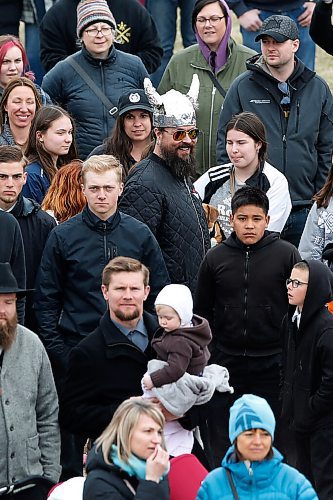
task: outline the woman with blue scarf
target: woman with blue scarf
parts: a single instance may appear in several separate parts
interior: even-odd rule
[[[167,476],[169,469],[169,457],[166,451],[163,437],[164,417],[158,408],[151,402],[137,398],[124,401],[118,408],[113,417],[112,421],[96,441],[88,456],[86,468],[88,474],[85,483],[83,495],[83,500],[96,500],[96,498],[128,499],[157,500],[170,500]]]
[[[209,474],[202,483],[197,496],[197,500],[240,500],[275,499],[284,500],[314,500],[319,499],[309,481],[295,469],[286,464],[282,463],[283,457],[272,445],[275,428],[275,420],[272,410],[265,399],[251,394],[247,394],[236,400],[230,410],[229,435],[232,444],[222,462],[222,467],[216,469]]]

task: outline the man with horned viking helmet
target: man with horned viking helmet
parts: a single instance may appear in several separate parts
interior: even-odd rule
[[[179,283],[187,285],[193,293],[195,289],[199,266],[209,246],[209,235],[206,221],[200,200],[193,187],[190,177],[195,174],[195,148],[199,131],[196,127],[195,107],[199,90],[199,81],[197,75],[194,75],[189,92],[185,95],[173,89],[161,96],[155,91],[149,79],[145,79],[144,83],[147,96],[154,108],[153,121],[156,143],[153,153],[137,164],[127,179],[123,195],[120,202],[120,210],[146,223],[154,234],[161,248],[169,274],[172,283]]]

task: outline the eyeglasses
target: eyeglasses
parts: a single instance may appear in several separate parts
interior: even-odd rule
[[[185,130],[177,130],[174,132],[170,132],[165,129],[163,130],[166,132],[170,134],[172,134],[174,141],[179,142],[185,139],[186,135],[192,140],[196,140],[200,133],[200,131],[198,128],[194,128],[187,131]]]
[[[112,28],[110,27],[104,27],[100,29],[95,28],[87,29],[84,31],[88,36],[92,38],[97,36],[100,32],[103,36],[107,36],[111,35],[112,31]]]
[[[286,281],[287,288],[290,283],[292,284],[292,288],[297,288],[302,285],[306,285],[309,283],[298,281],[300,280],[288,278]]]
[[[221,16],[213,15],[215,16],[207,17],[201,17],[201,16],[196,18],[196,22],[200,25],[205,25],[207,21],[210,25],[214,26],[220,23],[223,18],[225,18],[225,16]]]

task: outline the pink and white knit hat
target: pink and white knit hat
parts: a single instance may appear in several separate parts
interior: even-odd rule
[[[116,30],[116,22],[112,14],[106,1],[104,0],[81,0],[77,7],[77,36],[80,38],[84,29],[90,25],[94,23],[103,21],[111,25]]]

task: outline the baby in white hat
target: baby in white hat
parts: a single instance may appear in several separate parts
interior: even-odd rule
[[[201,375],[210,356],[208,346],[211,340],[211,331],[207,320],[199,316],[193,314],[193,302],[191,292],[187,286],[179,284],[172,284],[164,287],[158,295],[155,301],[155,307],[160,327],[155,334],[152,342],[152,346],[160,360],[165,361],[168,365],[150,374],[146,373],[143,378],[142,384],[145,390],[175,382],[186,372],[193,375]]]

